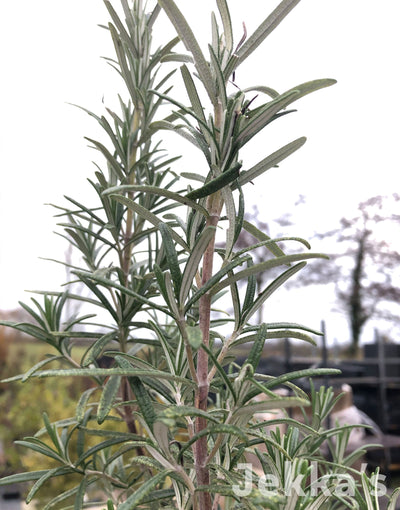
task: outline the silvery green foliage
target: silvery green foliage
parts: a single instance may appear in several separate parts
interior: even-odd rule
[[[311,342],[317,332],[293,323],[253,323],[252,318],[267,299],[311,259],[323,256],[309,251],[308,241],[298,238],[282,239],[300,248],[286,255],[277,241],[244,220],[246,186],[301,147],[306,138],[291,141],[249,168],[240,158],[242,148],[274,120],[291,112],[287,107],[305,95],[333,84],[335,80],[323,79],[301,84],[281,94],[263,85],[241,91],[231,80],[236,70],[300,1],[283,0],[251,36],[235,44],[227,0],[216,0],[220,24],[212,14],[212,40],[205,55],[192,30],[173,0],[160,0],[148,14],[141,0],[121,0],[121,16],[109,1],[105,1],[111,20],[108,26],[117,58],[108,60],[125,82],[127,99],[120,98],[120,112],[107,111],[102,117],[87,111],[102,127],[108,141],[88,140],[104,159],[89,182],[97,198],[93,205],[67,196],[67,205],[58,208],[64,235],[81,255],[82,265],[70,267],[74,279],[86,288],[89,293],[42,292],[42,299],[23,306],[35,323],[5,323],[49,344],[49,356],[13,381],[41,377],[89,377],[93,385],[81,394],[73,418],[52,423],[47,413],[43,415],[44,429],[17,443],[54,460],[54,468],[14,475],[0,481],[1,485],[14,482],[33,482],[27,497],[30,502],[51,477],[79,474],[81,483],[52,500],[45,508],[85,508],[85,493],[101,492],[106,509],[129,510],[133,508],[195,510],[246,508],[296,509],[378,508],[373,488],[379,478],[362,475],[350,495],[334,491],[337,475],[355,475],[352,465],[364,452],[345,453],[350,427],[324,428],[325,420],[335,402],[331,389],[313,390],[310,398],[293,380],[336,372],[326,369],[301,371],[273,377],[256,373],[265,342],[270,339],[291,337]],[[175,155],[167,153],[159,138],[163,130],[173,131],[197,147],[208,168],[206,175],[197,174],[197,164],[179,177],[174,171]],[[269,426],[282,425],[287,431],[267,433],[258,415],[276,409],[312,406],[312,420],[301,423],[286,416],[267,421]],[[152,46],[152,33],[162,8],[176,29],[177,37],[156,50]],[[78,300],[95,313],[76,317],[63,317],[67,300]],[[176,98],[169,82],[177,63],[188,97]],[[254,244],[238,251],[234,245],[243,228],[255,238]],[[249,472],[241,468],[252,453],[260,467],[251,472],[251,485],[245,490]],[[257,288],[257,274],[279,268],[265,288]],[[271,255],[262,262],[253,264],[252,252],[261,247],[267,247]],[[221,296],[229,297],[233,316],[217,313]],[[234,361],[238,346],[248,346],[247,361],[241,367]],[[326,490],[315,491],[310,479],[317,483],[327,476]],[[278,482],[273,491],[264,490],[267,476]],[[224,246],[214,243],[217,229],[225,233]],[[254,90],[264,98],[257,106],[250,105]],[[298,491],[286,491],[292,480],[301,480]],[[291,395],[282,397],[273,390],[285,386]],[[330,463],[320,453],[323,445],[330,450]],[[63,368],[50,368],[53,362],[63,361]],[[103,369],[101,358],[110,360],[111,366]],[[173,51],[181,41],[184,54]],[[101,323],[95,322],[96,309],[100,311]],[[396,493],[388,508],[394,509]],[[239,294],[238,282],[246,289]]]

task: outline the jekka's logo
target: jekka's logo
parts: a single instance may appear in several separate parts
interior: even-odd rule
[[[318,462],[314,461],[311,462],[307,474],[298,474],[295,478],[292,462],[286,460],[284,468],[285,477],[284,484],[275,474],[264,474],[259,477],[257,485],[258,491],[264,496],[272,496],[277,494],[290,496],[294,493],[300,496],[304,496],[308,495],[314,497],[321,493],[326,496],[335,495],[339,497],[350,497],[355,495],[356,482],[350,474],[346,473],[330,473],[325,475],[319,476]],[[244,471],[244,485],[233,485],[234,494],[240,497],[244,497],[249,496],[255,487],[253,484],[253,465],[250,463],[238,463],[238,469]],[[387,493],[387,489],[384,483],[386,476],[381,474],[374,474],[370,479],[372,487],[370,491],[371,496],[378,497],[385,495]],[[365,472],[367,465],[362,463],[361,472]]]

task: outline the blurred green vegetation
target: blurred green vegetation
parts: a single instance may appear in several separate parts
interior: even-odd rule
[[[14,442],[28,436],[34,436],[43,426],[42,414],[46,410],[49,415],[49,419],[53,422],[74,416],[76,404],[82,392],[90,383],[89,379],[79,378],[72,378],[66,383],[65,379],[58,378],[44,379],[35,378],[24,382],[0,383],[0,439],[3,443],[4,455],[0,462],[0,477],[23,471],[33,471],[39,469],[47,469],[58,465],[52,459],[43,457],[33,451],[14,444]],[[22,336],[18,331],[6,329],[0,326],[0,380],[25,372],[48,354],[55,354],[50,347]],[[74,487],[80,480],[79,476],[53,478],[47,482],[44,489],[39,494],[44,498],[38,502],[40,507],[66,489]]]

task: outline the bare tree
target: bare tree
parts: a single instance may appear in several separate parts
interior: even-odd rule
[[[399,324],[400,292],[400,255],[395,246],[399,244],[400,196],[396,194],[388,196],[375,196],[359,204],[357,213],[352,219],[342,218],[338,228],[326,233],[320,234],[316,237],[336,242],[334,249],[330,255],[331,261],[315,261],[311,270],[299,277],[302,285],[335,283],[336,289],[336,297],[339,310],[343,311],[348,319],[351,335],[351,349],[354,353],[358,348],[362,332],[367,322],[372,319],[382,319],[397,325]]]

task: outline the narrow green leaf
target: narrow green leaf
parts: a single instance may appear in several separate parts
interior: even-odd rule
[[[286,145],[268,156],[251,168],[240,173],[238,180],[238,184],[232,182],[232,189],[235,189],[239,185],[243,186],[243,185],[253,181],[257,177],[266,171],[275,166],[303,146],[306,141],[306,137],[301,137]]]
[[[12,321],[0,321],[0,325],[3,325],[21,331],[26,334],[51,345],[57,348],[55,338],[49,333],[45,331],[39,327],[32,324],[26,323],[16,323]]]
[[[63,311],[64,313],[64,306],[69,298],[69,294],[67,290],[66,292],[61,293],[61,295],[57,300],[54,306],[55,317],[53,326],[56,326],[57,329],[60,329],[62,326],[61,322]]]
[[[333,85],[337,83],[335,79],[318,79],[314,80],[300,84],[284,93],[284,95],[293,93],[297,91],[297,95],[292,96],[291,102],[296,101],[301,98],[313,92]]]
[[[97,121],[100,125],[105,131],[108,135],[121,161],[126,165],[126,152],[125,152],[119,136],[115,136],[113,129],[106,118],[103,116],[100,117],[95,114],[89,110],[78,105],[73,104],[72,106],[74,106],[82,110]],[[116,114],[113,114],[109,111],[113,118],[116,119]]]
[[[216,80],[217,86],[217,90],[218,96],[222,107],[224,111],[227,106],[227,99],[228,101],[226,90],[226,82],[225,77],[221,68],[220,63],[211,45],[209,45],[209,51],[211,59],[210,58],[211,63],[211,67],[214,72]]]
[[[103,236],[93,230],[93,228],[83,226],[79,224],[75,223],[59,223],[56,225],[63,227],[65,231],[71,234],[71,232],[86,234],[86,236],[80,237],[85,240],[90,240],[95,239],[106,245],[111,246],[109,247],[114,248],[114,243],[110,240],[107,239]],[[73,239],[78,239],[75,235]],[[85,241],[88,242],[90,241]]]
[[[203,183],[205,182],[205,178],[202,175],[190,172],[181,172],[181,176],[187,179],[195,180]]]
[[[132,54],[137,58],[139,57],[132,39],[126,29],[112,5],[108,0],[104,0],[105,5],[116,27],[120,32],[120,37],[128,47]]]
[[[167,262],[171,273],[172,280],[174,284],[174,290],[176,299],[179,300],[179,296],[181,288],[182,280],[182,274],[180,268],[178,257],[175,246],[172,236],[172,231],[165,223],[161,222],[158,225],[163,241],[162,247],[164,248],[166,255]]]
[[[281,257],[286,255],[281,248],[266,234],[260,230],[254,225],[245,220],[243,222],[243,228],[261,242],[268,241],[272,243],[267,245],[267,247],[270,251],[275,257]]]
[[[79,271],[74,273],[79,276],[80,279],[84,279],[87,286],[89,280],[94,280],[92,281],[103,285],[107,288],[114,288],[129,296],[136,298],[140,302],[147,305],[152,308],[156,309],[169,315],[172,315],[166,308],[159,305],[151,301],[144,297],[140,294],[135,292],[129,288],[123,286],[113,281],[91,273],[87,273]],[[119,321],[115,311],[111,308],[113,312],[112,314],[117,323]],[[96,284],[94,283],[90,286],[96,289]]]
[[[246,278],[252,274],[256,274],[278,266],[289,264],[293,262],[301,261],[316,258],[329,258],[321,253],[300,253],[298,254],[287,255],[277,258],[268,260],[254,265],[248,268],[238,272],[232,276],[225,279],[216,284],[210,291],[213,295],[219,292],[224,288],[234,282]]]
[[[308,369],[300,370],[288,373],[274,378],[270,381],[264,383],[264,386],[269,389],[271,389],[292,380],[301,378],[320,377],[330,375],[340,375],[341,371],[337,369],[330,369],[321,368],[317,369]]]
[[[205,228],[206,222],[203,216],[202,216],[196,211],[192,210],[188,211],[187,224],[186,236],[189,247],[193,247],[200,232]],[[206,199],[202,199],[200,203],[205,204]]]
[[[180,316],[179,308],[179,304],[177,300],[174,292],[172,280],[170,272],[166,271],[164,274],[165,276],[166,298],[169,310],[169,314],[176,319]]]
[[[171,191],[165,188],[161,188],[156,186],[138,185],[123,185],[109,188],[102,193],[105,195],[114,195],[119,192],[130,191],[134,191],[146,193],[151,193],[168,198],[175,201],[188,206],[201,212],[205,217],[209,216],[207,210],[196,202],[189,199],[181,194]]]
[[[156,414],[154,408],[153,403],[148,393],[141,380],[137,377],[130,377],[129,382],[135,396],[144,419],[151,430],[153,429],[153,425],[156,420]]]
[[[313,345],[317,345],[315,341],[310,335],[294,330],[289,329],[285,329],[279,330],[275,329],[266,333],[266,340],[271,339],[279,339],[294,338],[305,341]],[[256,335],[248,335],[240,338],[232,343],[232,347],[252,342],[256,339]]]
[[[267,421],[260,422],[250,426],[251,429],[256,428],[262,428],[266,426],[266,425],[271,426],[283,424],[288,426],[297,428],[302,431],[306,435],[317,436],[318,432],[311,427],[296,420],[291,418],[278,418],[273,420],[268,419]]]
[[[51,356],[47,358],[43,360],[42,360],[29,369],[24,375],[22,381],[22,382],[26,382],[35,372],[44,366],[54,361],[64,359],[64,356]]]
[[[112,304],[108,300],[98,287],[97,283],[101,283],[105,284],[106,288],[112,286],[111,280],[105,279],[100,277],[94,273],[88,273],[81,271],[74,271],[73,273],[89,288],[98,299],[101,304],[105,310],[107,310],[115,321],[117,323],[119,322],[119,318]]]
[[[84,420],[86,412],[87,405],[91,396],[96,389],[98,388],[94,387],[86,390],[81,394],[79,401],[77,405],[75,413],[75,417],[77,422],[80,423]]]
[[[329,488],[327,488],[328,490],[328,494],[325,492],[327,492],[325,489],[322,493],[318,495],[316,499],[309,504],[307,510],[321,510],[324,506],[325,503],[331,498],[331,494]]]
[[[78,459],[75,463],[78,468],[86,459],[91,457],[95,455],[95,454],[112,446],[117,445],[122,443],[126,443],[127,439],[126,435],[121,435],[121,436],[113,434],[111,438],[96,444],[96,445],[86,450]]]
[[[69,473],[73,473],[73,469],[64,467],[66,466],[62,466],[53,469],[47,470],[34,484],[26,497],[26,503],[29,504],[43,484],[50,479],[57,476],[64,476]]]
[[[86,492],[88,484],[88,480],[85,476],[79,485],[76,495],[74,503],[74,510],[82,510],[84,502],[84,499]]]
[[[171,53],[163,56],[160,60],[162,62],[167,62],[186,63],[194,63],[193,59],[190,55],[184,54],[175,53]]]
[[[152,124],[152,128],[157,129],[171,130],[178,134],[186,140],[193,144],[197,148],[201,150],[206,159],[209,164],[211,164],[211,159],[209,145],[206,141],[203,134],[193,128],[189,126],[183,125],[176,125],[170,122],[164,121],[157,121]]]
[[[245,201],[244,196],[241,185],[239,183],[238,185],[239,196],[238,207],[238,212],[236,218],[235,228],[234,243],[235,244],[239,237],[242,231],[244,219],[245,209]]]
[[[230,285],[230,291],[233,308],[233,315],[235,319],[235,325],[234,330],[236,331],[238,330],[240,326],[241,312],[241,307],[240,296],[238,286],[236,282],[234,282],[234,283]],[[230,273],[228,274],[232,274],[234,273]]]
[[[272,244],[277,246],[277,243],[287,241],[295,241],[300,243],[308,249],[311,249],[311,245],[305,240],[301,238],[293,237],[284,237],[272,239],[266,235],[264,236],[268,239],[252,245],[249,245],[239,251],[235,252],[235,256],[241,256],[246,253],[248,253],[258,248],[263,247],[269,248]],[[281,250],[282,255],[286,254]],[[277,254],[276,254],[277,257],[282,256]]]
[[[210,150],[210,145],[215,147],[217,146],[217,142],[213,133],[208,126],[209,125],[203,123],[202,119],[197,117],[193,110],[182,105],[168,96],[165,96],[154,91],[154,93],[179,107],[182,112],[190,116],[193,116],[201,127],[201,131],[191,125],[185,116],[180,112],[176,112],[171,116],[167,117],[167,119],[153,122],[150,127],[152,131],[162,130],[160,129],[172,130],[193,144],[202,151],[207,160],[208,163],[211,164]],[[168,119],[174,119],[178,118],[185,122],[183,124],[174,124]]]
[[[246,363],[248,363],[252,366],[255,371],[261,358],[261,357],[266,337],[267,330],[267,326],[264,322],[259,328],[254,342],[248,357]]]
[[[183,273],[179,298],[179,303],[184,304],[192,286],[195,275],[199,268],[199,265],[204,253],[208,246],[216,231],[216,227],[208,226],[203,230],[201,234],[196,240],[195,244],[192,249],[189,257],[186,263]]]
[[[170,406],[163,411],[160,415],[158,419],[162,421],[164,419],[168,420],[172,419],[175,420],[182,417],[188,416],[193,417],[195,416],[204,418],[208,422],[219,423],[220,418],[213,415],[212,413],[203,411],[191,406],[178,406]]]
[[[228,436],[235,436],[239,437],[243,441],[247,443],[248,438],[245,432],[239,427],[233,425],[227,424],[219,424],[215,425],[212,425],[202,430],[194,435],[190,440],[186,442],[182,448],[179,453],[178,461],[183,458],[183,453],[202,437],[207,436],[214,434],[224,434]]]
[[[237,66],[243,62],[263,41],[280,23],[301,0],[283,0],[265,20],[261,24],[256,30],[239,49],[237,52],[238,59]]]
[[[400,495],[400,487],[399,487],[395,489],[390,497],[389,504],[387,510],[394,510],[396,509],[396,505],[398,498]]]
[[[78,487],[74,487],[74,488],[67,490],[63,492],[57,496],[52,498],[50,502],[46,505],[44,507],[42,510],[53,510],[62,502],[63,502],[69,498],[73,497],[76,493],[78,489]],[[58,508],[60,508],[59,505]],[[65,508],[65,506],[62,507]]]
[[[165,279],[164,274],[161,269],[159,265],[155,263],[153,267],[154,273],[160,290],[161,294],[166,302],[168,303],[168,297],[165,283]]]
[[[376,506],[374,505],[373,505],[370,493],[371,488],[370,485],[368,478],[365,472],[361,472],[361,478],[363,490],[363,494],[366,501],[368,510],[376,510]]]
[[[134,82],[132,78],[132,74],[127,62],[127,56],[124,50],[124,47],[120,38],[120,37],[115,28],[110,22],[108,26],[113,41],[115,50],[120,68],[121,75],[124,80],[132,100],[135,105],[139,104],[138,103],[138,95],[136,87]],[[130,49],[135,47],[130,43]]]
[[[202,343],[202,347],[207,353],[208,354],[222,379],[225,383],[231,394],[235,403],[236,403],[237,399],[237,395],[235,391],[234,387],[230,380],[225,371],[212,351],[212,350],[203,344]]]
[[[215,106],[217,105],[217,99],[214,82],[207,62],[195,37],[191,29],[186,20],[176,5],[172,0],[159,0],[159,4],[162,6],[176,30],[187,50],[191,52],[201,81],[207,92],[212,104]]]
[[[151,12],[148,17],[147,24],[147,28],[150,32],[152,30],[155,22],[161,11],[161,7],[160,5],[156,5]],[[173,45],[172,46],[176,45],[179,40],[176,43],[174,39],[173,41],[169,43]],[[127,2],[128,8],[130,10],[128,3]]]
[[[154,214],[149,211],[144,207],[130,199],[126,197],[119,195],[111,195],[112,198],[128,207],[133,210],[139,215],[148,221],[152,224],[157,227],[162,221]],[[184,240],[177,234],[172,230],[171,234],[174,240],[179,244],[186,250],[188,250],[188,247]]]
[[[150,321],[149,324],[156,334],[158,338],[163,349],[165,358],[167,362],[169,370],[171,374],[176,374],[176,366],[174,360],[174,351],[170,345],[169,346],[168,340],[162,329],[159,326],[159,325],[152,321]],[[147,380],[149,378],[146,378],[146,382]]]
[[[14,484],[29,482],[36,480],[38,480],[51,470],[37,470],[39,471],[34,471],[22,473],[15,474],[0,478],[0,486],[4,486]],[[69,472],[71,470],[68,468],[64,468],[65,472]]]
[[[149,496],[143,500],[143,504],[153,503],[153,504],[158,501],[161,501],[163,505],[164,504],[168,501],[173,501],[175,493],[174,489],[170,488],[172,489],[163,489],[152,491],[150,496]]]
[[[203,124],[207,124],[207,122],[204,113],[204,109],[202,105],[195,85],[191,75],[186,65],[184,65],[180,68],[182,76],[191,105],[196,116],[201,119]],[[200,123],[199,127],[201,128],[202,124]]]
[[[46,323],[38,313],[37,313],[30,307],[25,303],[21,301],[18,301],[19,305],[25,310],[27,311],[29,315],[35,319],[35,320],[41,327],[45,329],[46,327]],[[38,305],[37,301],[31,298],[38,308],[40,309],[40,305]],[[49,295],[45,293],[44,295],[45,297]],[[58,294],[61,295],[61,294],[62,293]]]
[[[150,374],[149,370],[137,370],[132,367],[129,370],[124,368],[112,368],[108,369],[102,368],[63,369],[39,371],[35,373],[34,377],[44,378],[45,377],[73,377],[77,376],[88,377],[107,377],[113,375],[118,375],[130,377],[148,377]],[[179,383],[183,383],[186,385],[194,386],[194,383],[186,378],[177,376],[160,370],[154,370],[150,373],[152,377],[161,379],[170,380]],[[1,382],[11,382],[20,380],[24,376],[19,375],[4,380]]]
[[[260,92],[265,94],[274,99],[280,95],[277,91],[269,87],[267,87],[262,85],[260,86],[253,86],[246,88],[243,89],[243,92]]]
[[[68,428],[68,427],[77,425],[77,422],[75,418],[68,418],[64,419],[55,421],[52,425],[57,429],[59,428],[64,429]],[[47,432],[46,427],[42,427],[39,431],[37,431],[34,437],[38,438],[46,434]]]
[[[171,474],[172,470],[167,469],[153,476],[148,480],[141,485],[139,489],[134,492],[126,501],[118,506],[118,510],[133,510],[154,490],[156,486],[164,481],[166,477]]]
[[[271,323],[267,323],[268,330],[281,329],[297,329],[301,330],[317,335],[321,336],[322,335],[321,331],[313,329],[303,325],[297,323],[285,322],[275,322]],[[258,326],[251,326],[244,329],[243,332],[244,333],[257,330]]]
[[[276,409],[282,409],[290,407],[303,407],[311,405],[308,401],[297,397],[277,397],[255,403],[252,403],[242,406],[235,411],[235,416],[241,416],[246,415],[250,417],[257,413],[267,412]]]
[[[114,404],[116,395],[117,395],[120,386],[121,380],[121,376],[114,375],[110,377],[104,386],[97,410],[97,423],[102,424],[108,415]]]
[[[238,65],[238,57],[236,53],[233,53],[228,60],[224,69],[224,75],[226,80],[228,80],[234,72]]]
[[[229,222],[228,227],[226,230],[225,256],[225,260],[230,260],[232,252],[235,241],[236,230],[237,224],[237,216],[234,198],[231,188],[227,186],[222,188],[221,192],[225,207],[226,212],[226,216]]]
[[[253,274],[248,277],[247,282],[246,288],[246,292],[242,307],[243,313],[244,315],[248,309],[252,306],[254,302],[254,298],[257,286],[256,275]],[[254,265],[253,261],[250,258],[247,263],[247,267]],[[247,322],[244,316],[240,319],[243,324]]]
[[[133,391],[144,419],[151,430],[153,429],[153,425],[156,420],[156,414],[154,408],[153,403],[147,391],[142,382],[141,378],[137,377],[129,377],[128,380]],[[120,356],[116,356],[115,360],[121,368],[128,370],[132,367],[130,363],[124,358]]]
[[[217,177],[208,182],[202,187],[192,191],[185,196],[191,199],[197,199],[205,197],[214,193],[218,191],[225,186],[226,186],[234,181],[239,177],[240,167],[241,169],[242,164],[241,162],[237,162],[228,170],[222,173]]]
[[[125,176],[119,164],[115,159],[113,156],[105,146],[99,142],[95,140],[85,137],[85,138],[95,146],[95,148],[101,152],[110,165],[110,167],[114,172],[117,178],[121,180],[122,181],[124,180]]]
[[[226,0],[217,0],[217,5],[222,22],[223,26],[225,45],[228,54],[230,55],[233,49],[233,39],[232,26],[230,14],[228,5]]]
[[[163,56],[168,55],[170,54],[172,50],[180,41],[180,40],[179,36],[176,36],[167,43],[167,44],[163,46],[159,52],[160,57],[160,61],[162,61]]]
[[[239,265],[241,265],[247,261],[249,257],[247,256],[239,258],[241,257],[235,259],[231,262],[226,265],[216,273],[208,280],[206,284],[201,287],[192,297],[188,302],[185,307],[185,313],[189,310],[192,305],[199,300],[201,296],[210,291],[213,287],[215,285],[227,274]]]
[[[46,412],[43,412],[42,417],[43,417],[43,421],[47,432],[51,440],[56,448],[58,452],[61,456],[64,456],[64,452],[59,438],[56,430],[55,426],[51,424],[48,416]]]
[[[82,358],[81,363],[82,367],[86,367],[95,362],[100,356],[104,349],[111,341],[115,339],[115,333],[114,331],[104,335],[99,338],[87,349]]]
[[[15,441],[15,444],[28,448],[43,455],[53,459],[59,462],[64,462],[64,459],[53,450],[44,443],[40,441],[35,438],[26,438],[25,440]]]
[[[257,134],[261,132],[263,128],[273,120],[276,114],[285,108],[301,95],[297,89],[293,89],[279,96],[261,107],[250,116],[248,118],[244,117],[241,120],[240,125],[241,129],[236,137],[235,141],[240,147],[244,146],[247,142]]]
[[[219,32],[219,28],[217,20],[214,12],[211,12],[211,45],[215,53],[216,54],[221,55],[221,54],[224,50],[222,49],[221,38]],[[215,73],[213,73],[213,69],[211,67],[211,71],[213,75],[213,77],[215,77]]]
[[[211,129],[208,124],[203,122],[203,117],[198,117],[193,109],[190,108],[181,103],[174,98],[166,95],[154,90],[154,94],[166,101],[176,106],[179,110],[175,112],[167,117],[162,121],[155,122],[151,124],[151,127],[158,127],[163,128],[163,123],[165,122],[167,127],[173,120],[180,119],[188,126],[190,125],[188,121],[185,116],[185,114],[193,118],[201,125],[202,131],[206,131],[209,137],[213,139],[214,135]]]
[[[81,296],[78,294],[70,294],[69,297],[75,301],[81,301],[85,303],[88,303],[93,306],[98,306],[102,307],[101,303],[95,299],[89,298],[90,297]],[[38,290],[30,290],[27,292],[32,292],[36,294],[43,294],[41,295],[47,294],[50,296],[58,296],[62,293],[60,292],[53,292]],[[89,338],[90,337],[85,335],[90,335],[90,334],[86,332],[82,332],[82,334],[85,338]],[[70,332],[63,332],[63,335],[70,335]],[[94,317],[97,315],[95,314],[91,314],[90,317]],[[96,334],[96,338],[98,338],[98,334]]]

